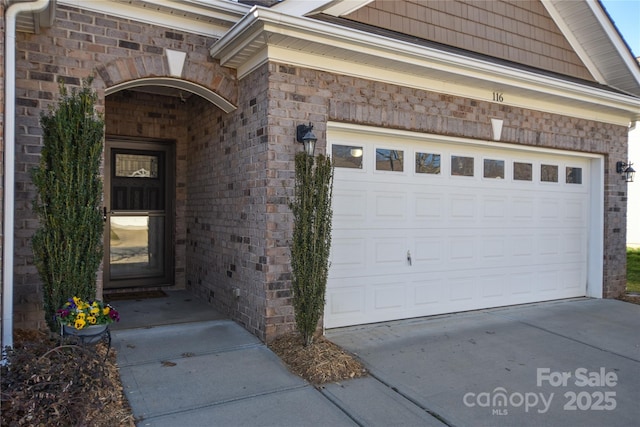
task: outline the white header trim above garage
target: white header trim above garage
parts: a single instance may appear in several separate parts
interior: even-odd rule
[[[490,101],[494,93],[503,93],[503,104],[580,117],[627,126],[629,122],[640,118],[640,98],[578,83],[436,49],[311,19],[287,15],[272,10],[256,7],[216,43],[210,48],[211,56],[220,60],[221,65],[237,69],[238,78],[242,78],[267,61],[274,61],[326,71],[415,87]]]

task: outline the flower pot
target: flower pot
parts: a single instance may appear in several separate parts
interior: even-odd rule
[[[94,344],[99,342],[108,332],[108,324],[101,324],[99,325],[92,325],[85,327],[81,329],[77,329],[73,326],[63,325],[63,335],[77,337],[81,343],[86,344]]]

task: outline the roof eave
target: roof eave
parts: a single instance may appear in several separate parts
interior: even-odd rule
[[[451,82],[475,83],[484,87],[508,87],[531,93],[568,99],[574,102],[621,114],[630,119],[640,117],[640,99],[626,94],[535,73],[479,59],[426,47],[395,39],[348,28],[308,18],[286,15],[270,9],[255,7],[209,50],[213,57],[221,61],[221,65],[242,70],[237,77],[241,78],[262,63],[254,57],[262,55],[262,62],[269,59],[269,49],[276,47],[293,51],[299,49],[300,57],[313,53],[314,48],[319,56],[322,49],[330,53],[332,59],[373,63],[385,69],[392,67],[422,69],[424,73]],[[316,61],[316,68],[322,68],[325,61]],[[244,65],[250,63],[251,70]]]

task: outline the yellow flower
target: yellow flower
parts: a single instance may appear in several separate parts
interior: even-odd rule
[[[90,310],[90,314],[95,315],[99,314],[100,311],[98,307],[96,306],[92,306]]]
[[[95,316],[88,316],[87,319],[88,322],[93,325],[94,324],[96,324],[97,320]]]
[[[74,326],[76,329],[80,329],[84,328],[84,327],[86,323],[84,320],[84,319],[77,318],[74,324]]]
[[[79,319],[80,319],[84,321],[86,317],[86,313],[83,312],[79,312],[76,317]]]
[[[76,298],[74,295],[73,300],[76,306],[80,306],[78,305],[82,302],[81,301],[77,296]]]
[[[103,315],[108,315],[110,312],[110,308],[111,307],[108,306],[104,307],[103,311]]]

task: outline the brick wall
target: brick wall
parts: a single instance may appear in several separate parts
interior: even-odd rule
[[[265,204],[270,191],[268,178],[270,173],[267,166],[271,154],[268,150],[266,127],[267,123],[266,67],[262,67],[241,82],[237,111],[226,115],[201,103],[191,124],[188,154],[187,199],[187,285],[262,339],[266,339],[265,328],[265,311],[269,302],[265,302],[265,277],[270,274],[271,264],[268,235],[270,226]],[[240,290],[240,298],[233,296],[234,289]]]

